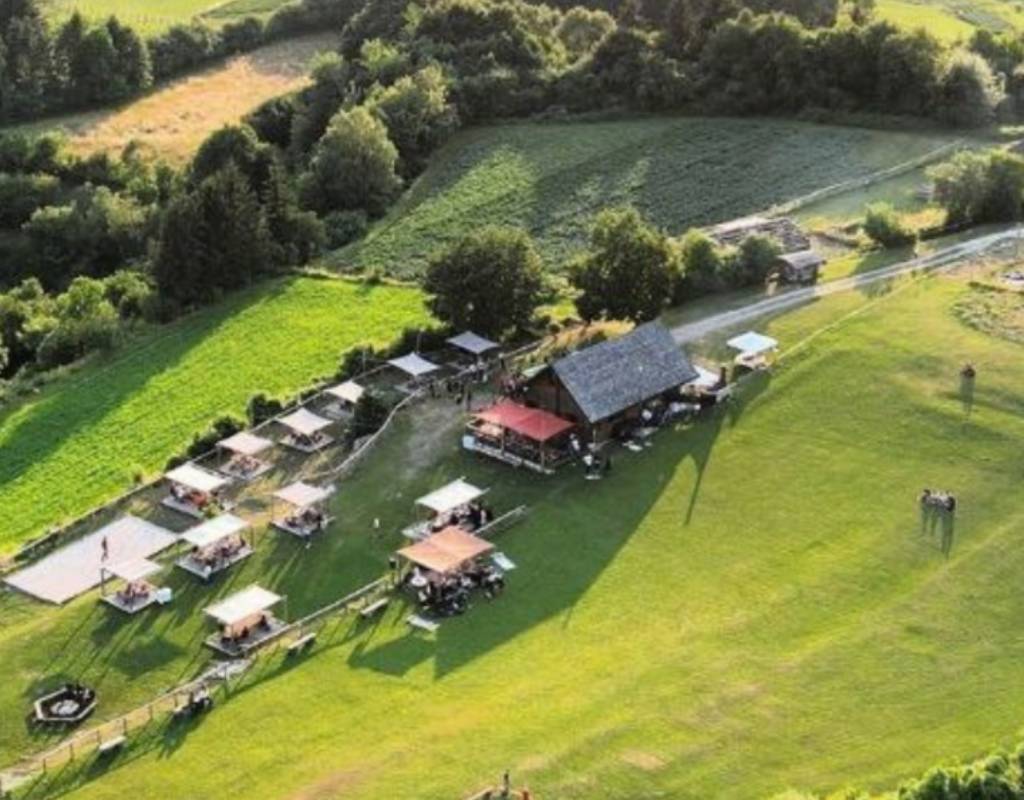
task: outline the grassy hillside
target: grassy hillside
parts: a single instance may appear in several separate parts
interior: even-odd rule
[[[421,297],[417,291],[382,286],[369,288],[341,281],[293,279],[239,294],[228,301],[153,333],[146,340],[47,388],[42,394],[0,415],[0,508],[10,509],[0,530],[0,551],[8,550],[59,520],[71,518],[129,486],[136,472],[152,474],[209,422],[222,413],[243,414],[246,400],[257,390],[277,394],[295,391],[334,368],[341,352],[360,342],[389,342],[402,327],[425,320]]]
[[[224,125],[235,122],[268,99],[299,89],[309,81],[309,63],[316,53],[332,49],[336,39],[335,34],[318,34],[275,43],[169,82],[152,93],[118,108],[74,113],[22,126],[27,131],[63,131],[68,137],[72,149],[83,154],[106,150],[118,152],[133,139],[153,148],[161,158],[176,164],[187,161],[207,136]]]
[[[650,118],[623,122],[528,124],[476,129],[459,136],[435,157],[433,164],[386,219],[374,228],[366,240],[336,254],[332,262],[343,268],[377,268],[404,276],[416,275],[435,248],[483,224],[514,224],[529,228],[538,239],[551,269],[560,270],[571,253],[584,242],[592,216],[610,204],[633,203],[671,233],[752,213],[823,187],[860,177],[918,157],[953,140],[948,134],[895,133],[769,120]]]
[[[326,629],[310,657],[266,661],[211,715],[196,726],[154,725],[122,755],[101,763],[88,758],[32,787],[37,800],[83,783],[74,800],[158,796],[277,798],[448,798],[466,796],[508,769],[543,798],[680,797],[764,798],[790,787],[826,790],[850,784],[886,788],[940,760],[979,753],[1016,735],[1024,711],[1024,698],[1008,689],[1020,680],[1024,642],[1017,634],[1024,604],[1016,579],[1024,566],[1018,535],[1024,514],[1018,501],[1024,414],[1024,366],[1020,346],[966,328],[951,313],[963,284],[939,278],[895,286],[887,295],[833,297],[767,326],[788,348],[832,322],[770,377],[748,385],[735,406],[690,428],[660,436],[650,451],[618,454],[609,480],[587,483],[576,469],[545,480],[460,455],[457,422],[448,403],[423,406],[407,417],[336,498],[339,521],[312,554],[275,535],[261,543],[259,560],[211,589],[172,577],[180,588],[174,607],[128,623],[98,611],[89,597],[61,613],[58,624],[8,602],[0,658],[17,677],[0,689],[7,744],[25,735],[16,715],[41,674],[76,674],[99,684],[105,713],[147,684],[190,671],[199,659],[200,608],[217,594],[257,579],[289,596],[289,613],[299,615],[380,571],[417,494],[459,474],[493,489],[489,498],[498,508],[527,501],[532,514],[499,543],[517,565],[505,595],[443,625],[436,638],[411,634],[394,605],[379,623],[344,622]],[[953,488],[963,500],[954,526],[921,521],[915,497],[924,485]],[[960,389],[958,367],[969,357],[981,368],[973,394]],[[373,517],[381,516],[383,533],[370,533]]]
[[[223,23],[242,19],[247,16],[260,16],[269,14],[290,0],[165,0],[157,4],[147,0],[48,0],[46,5],[48,14],[55,22],[59,22],[76,10],[91,20],[102,20],[114,13],[122,22],[130,24],[142,34],[158,33],[176,24],[187,23],[197,17],[205,17],[209,23]]]
[[[967,38],[978,28],[1001,31],[1024,28],[1024,8],[1013,0],[878,0],[877,13],[880,18],[908,28],[922,27],[940,38],[950,41]]]

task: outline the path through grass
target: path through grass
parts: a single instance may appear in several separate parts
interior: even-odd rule
[[[0,507],[5,510],[0,531],[0,550],[8,550],[61,519],[69,519],[130,486],[136,472],[151,475],[216,417],[227,412],[242,416],[247,398],[259,390],[275,395],[296,391],[334,368],[342,351],[362,342],[388,343],[404,326],[425,322],[421,295],[415,290],[382,286],[372,288],[336,280],[294,279],[273,282],[255,290],[242,292],[222,304],[152,333],[146,340],[116,353],[105,363],[91,365],[69,379],[56,382],[38,397],[0,415]]]

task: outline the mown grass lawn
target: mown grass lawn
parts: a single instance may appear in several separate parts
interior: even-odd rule
[[[263,16],[286,4],[290,0],[165,0],[157,4],[147,0],[46,0],[46,13],[55,23],[60,23],[74,11],[80,12],[88,21],[101,21],[114,14],[123,22],[129,24],[143,35],[157,34],[176,24],[186,24],[195,18],[209,17],[211,22],[222,23],[241,19],[250,15]]]
[[[289,394],[332,372],[342,352],[361,342],[388,343],[405,326],[426,322],[421,294],[417,290],[384,286],[370,287],[343,281],[303,278],[274,281],[165,327],[54,384],[40,394],[0,414],[0,509],[4,509],[0,538],[0,551],[8,551],[58,521],[71,519],[129,487],[137,474],[152,475],[217,417],[228,412],[242,417],[248,397],[261,390],[273,395]]]
[[[784,201],[920,157],[955,139],[948,134],[874,131],[773,120],[648,117],[629,121],[528,124],[479,128],[462,133],[433,159],[432,165],[388,216],[372,229],[366,240],[339,252],[330,260],[341,269],[376,268],[405,277],[420,273],[433,250],[486,223],[525,226],[538,239],[549,268],[561,272],[571,254],[585,243],[593,217],[604,207],[631,202],[670,234],[760,211]]]
[[[272,537],[262,544],[259,559],[230,581],[236,588],[256,578],[289,595],[290,612],[297,615],[379,573],[417,494],[459,474],[492,488],[491,502],[500,507],[527,501],[532,513],[499,544],[518,565],[505,595],[443,625],[436,639],[409,633],[396,606],[379,623],[343,623],[326,631],[308,658],[262,661],[231,698],[195,727],[155,726],[107,764],[87,759],[31,788],[30,798],[56,794],[90,800],[132,797],[361,798],[459,798],[495,779],[505,767],[543,798],[764,797],[791,787],[826,790],[850,784],[879,789],[946,759],[969,758],[1016,736],[1024,710],[1018,691],[1024,643],[1017,634],[1022,613],[1019,485],[1024,431],[1024,364],[1020,347],[961,325],[951,311],[964,286],[953,280],[933,278],[830,298],[768,324],[792,353],[774,375],[748,384],[735,406],[690,428],[662,435],[649,452],[617,455],[611,479],[593,484],[572,469],[548,481],[470,459],[457,451],[458,426],[440,406],[406,417],[336,497],[340,521],[312,554]],[[99,685],[108,713],[148,686],[193,670],[201,657],[199,609],[219,587],[186,589],[171,608],[128,624],[105,617],[87,597],[60,613],[10,603],[0,641],[0,661],[14,666],[0,689],[7,752],[23,734],[16,719],[42,672],[79,674]],[[922,524],[915,498],[923,485],[955,489],[962,501],[954,526]],[[969,358],[980,368],[973,392],[959,384],[959,367]],[[382,533],[370,533],[374,516],[383,518]]]
[[[1024,27],[1024,12],[1019,4],[1010,0],[878,0],[877,15],[882,19],[909,29],[925,28],[931,34],[947,41],[967,40],[978,29],[987,29],[995,32],[1010,31]]]

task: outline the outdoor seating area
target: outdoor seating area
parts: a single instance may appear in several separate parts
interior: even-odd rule
[[[341,420],[345,419],[353,414],[356,406],[365,393],[365,388],[356,382],[351,380],[340,384],[329,387],[323,391],[331,401],[320,411],[326,416],[333,420]]]
[[[216,651],[233,658],[241,657],[280,632],[286,625],[271,612],[285,598],[254,584],[205,609],[205,614],[219,626],[219,631],[206,639],[205,644]]]
[[[731,338],[727,343],[728,347],[738,352],[735,358],[735,365],[752,370],[762,370],[770,368],[774,361],[777,354],[779,344],[777,340],[765,335],[753,331]]]
[[[477,502],[488,491],[470,484],[461,478],[416,500],[416,506],[426,512],[426,518],[403,529],[402,534],[408,539],[419,540],[450,526],[456,526],[471,532],[483,527],[494,518],[493,510]]]
[[[175,562],[177,566],[205,580],[252,555],[254,549],[244,534],[250,527],[249,523],[231,514],[223,514],[186,531],[181,538],[182,542],[190,546],[189,551]]]
[[[67,726],[79,724],[89,717],[95,710],[97,703],[97,696],[95,690],[77,683],[66,683],[58,689],[39,698],[33,705],[33,720],[41,724]]]
[[[729,383],[726,370],[724,367],[715,372],[695,363],[694,367],[698,376],[695,380],[682,387],[682,396],[698,403],[702,408],[723,402],[731,396],[732,387]]]
[[[455,526],[451,526],[419,542],[399,550],[397,554],[409,567],[400,577],[400,584],[412,595],[420,610],[420,614],[429,617],[448,617],[463,614],[469,609],[472,593],[478,590],[490,599],[502,592],[505,586],[505,573],[486,557],[494,551],[494,545]]]
[[[222,476],[206,470],[191,463],[185,463],[164,475],[170,487],[170,493],[162,500],[162,505],[175,511],[197,518],[202,519],[217,511],[220,507],[220,499],[218,495],[229,481]]]
[[[274,443],[268,439],[257,436],[247,431],[241,431],[218,443],[218,448],[228,456],[226,462],[219,468],[220,472],[234,479],[244,482],[251,481],[267,473],[273,467],[270,463],[259,458],[261,454],[273,447]]]
[[[120,611],[129,614],[135,614],[156,603],[165,604],[171,600],[171,590],[159,588],[146,579],[161,571],[161,565],[149,559],[136,559],[129,561],[101,567],[101,601]],[[107,592],[106,582],[110,578],[124,582],[120,589],[112,593]]]
[[[275,506],[272,525],[280,530],[309,541],[314,534],[324,531],[333,520],[327,513],[325,502],[334,493],[332,488],[315,486],[301,482],[296,482],[274,493]],[[279,513],[276,506],[280,503],[286,505],[286,510]]]
[[[320,416],[301,407],[294,412],[277,420],[279,424],[287,428],[288,432],[280,441],[282,445],[307,454],[316,453],[333,443],[333,438],[324,433],[324,429],[332,425],[332,420]]]
[[[468,424],[462,440],[464,448],[516,466],[520,466],[544,473],[549,473],[568,456],[568,433],[576,427],[574,423],[543,410],[529,407],[506,399],[473,415]]]
[[[406,375],[406,381],[400,388],[408,392],[415,391],[419,386],[435,377],[442,371],[442,367],[424,358],[417,353],[411,353],[401,357],[392,359],[387,362],[389,366]]]
[[[447,339],[446,343],[457,351],[462,354],[464,363],[467,361],[474,364],[486,359],[492,358],[500,353],[500,345],[469,330]]]

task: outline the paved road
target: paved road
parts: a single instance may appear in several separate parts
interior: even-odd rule
[[[684,344],[698,340],[709,334],[764,316],[780,312],[815,299],[857,289],[909,273],[937,271],[951,268],[966,258],[977,255],[997,246],[1011,242],[1019,235],[1015,228],[977,237],[886,268],[809,287],[794,289],[777,296],[755,301],[736,309],[711,315],[695,322],[682,324],[671,329],[677,343]]]

